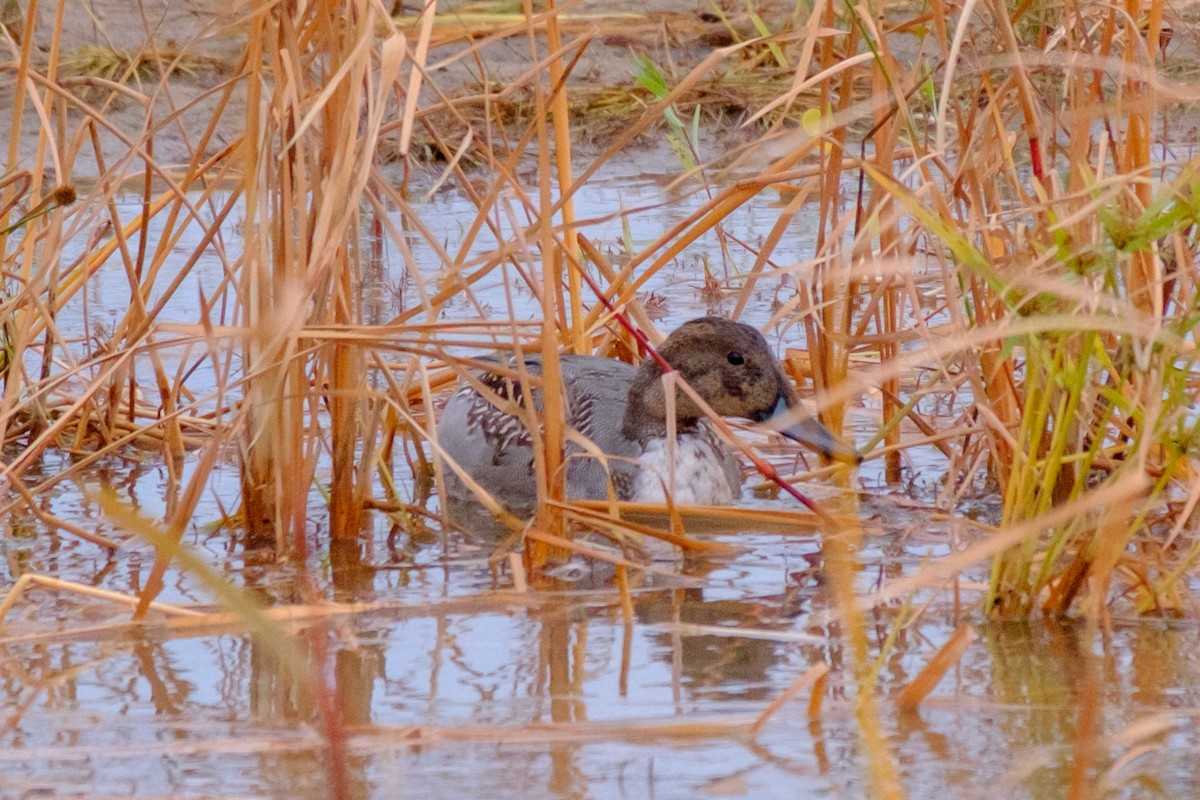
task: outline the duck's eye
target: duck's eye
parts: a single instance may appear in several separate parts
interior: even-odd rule
[[[743,355],[739,352],[734,351],[727,354],[727,359],[729,363],[735,366],[743,365],[745,360]]]

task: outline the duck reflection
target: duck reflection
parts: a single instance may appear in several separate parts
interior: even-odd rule
[[[737,698],[756,701],[769,700],[779,690],[770,679],[770,673],[795,646],[782,642],[736,636],[694,634],[687,631],[685,626],[770,628],[774,626],[792,629],[791,620],[801,612],[800,593],[794,587],[780,595],[769,598],[705,600],[703,589],[686,588],[647,593],[638,597],[635,605],[638,621],[644,624],[668,626],[675,629],[651,634],[651,639],[658,644],[664,657],[672,663],[673,672],[682,683],[679,689],[708,697]]]

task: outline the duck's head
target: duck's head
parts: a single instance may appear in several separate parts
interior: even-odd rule
[[[762,423],[834,460],[857,464],[861,459],[856,449],[803,410],[798,397],[764,338],[754,327],[718,317],[705,317],[684,323],[669,336],[659,349],[661,355],[714,411],[723,416],[741,417]],[[642,439],[665,432],[666,407],[661,368],[652,358],[642,363],[633,385],[624,425],[627,434]],[[676,390],[675,414],[678,431],[691,430],[705,414],[683,390]]]

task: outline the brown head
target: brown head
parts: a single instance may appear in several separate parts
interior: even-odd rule
[[[723,416],[746,418],[759,423],[774,419],[784,423],[777,430],[831,458],[856,463],[860,460],[857,451],[849,444],[801,411],[798,398],[763,336],[754,327],[718,317],[705,317],[685,323],[669,336],[659,349],[661,355],[714,411]],[[667,406],[662,382],[662,370],[653,359],[646,359],[640,367],[632,387],[623,426],[625,436],[642,441],[665,435]],[[679,432],[691,431],[704,414],[683,390],[677,390],[675,401],[676,426]]]

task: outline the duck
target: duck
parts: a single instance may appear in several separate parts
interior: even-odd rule
[[[740,495],[742,480],[739,460],[698,405],[679,387],[674,398],[674,437],[670,437],[668,407],[662,365],[648,357],[638,366],[600,356],[563,354],[560,358],[565,420],[570,429],[564,449],[567,497],[579,500],[608,498],[611,489],[618,499],[644,503],[672,502],[690,505],[732,505]],[[717,414],[757,422],[836,461],[857,464],[861,459],[854,446],[802,411],[797,394],[761,333],[750,325],[710,315],[683,323],[660,345],[659,354]],[[523,358],[523,369],[486,370],[454,393],[444,408],[437,429],[439,448],[473,481],[511,509],[532,509],[537,502],[533,438],[521,418],[509,410],[525,403],[526,388],[516,374],[541,375],[540,357]],[[454,468],[445,469],[447,493],[451,500],[473,496]],[[542,410],[541,391],[536,386],[531,394],[535,411]]]

